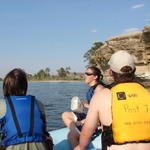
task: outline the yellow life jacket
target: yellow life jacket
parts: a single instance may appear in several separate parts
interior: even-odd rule
[[[131,142],[150,141],[150,95],[146,89],[144,87],[137,83],[122,83],[115,86],[111,89],[112,93],[112,129],[114,141],[115,143],[122,144],[127,142]]]

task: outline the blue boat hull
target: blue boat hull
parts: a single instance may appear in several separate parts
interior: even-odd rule
[[[68,142],[67,137],[69,130],[68,128],[63,128],[49,132],[53,139],[54,145],[54,149],[52,150],[72,150]],[[92,150],[93,147],[93,149],[96,148],[100,149],[102,148],[101,143],[101,135],[100,135],[94,139],[90,144],[88,148],[90,148]]]

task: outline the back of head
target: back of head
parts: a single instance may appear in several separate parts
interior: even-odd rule
[[[110,66],[110,68],[113,72],[113,74],[115,81],[120,82],[129,82],[133,80],[134,76],[135,68],[135,64],[133,56],[126,52],[126,51],[121,50],[116,52],[111,56],[111,57],[108,63]]]
[[[12,96],[10,95],[17,96],[26,95],[27,89],[28,83],[27,85],[27,80],[26,73],[21,69],[14,69],[8,73],[4,79],[3,84],[3,90],[4,96]]]

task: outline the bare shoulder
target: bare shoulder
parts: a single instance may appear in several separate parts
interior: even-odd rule
[[[104,96],[111,94],[111,90],[107,88],[103,87],[93,95],[101,96],[106,95]]]
[[[107,102],[107,98],[110,102],[111,98],[111,90],[107,88],[102,88],[102,89],[94,93],[93,97],[92,98],[91,102],[94,101],[100,104],[100,103]]]
[[[95,92],[95,93],[104,89],[105,87],[99,84],[96,88],[94,92]]]
[[[0,107],[5,107],[6,105],[5,100],[4,99],[0,99]]]
[[[1,118],[5,115],[6,111],[6,104],[4,99],[0,99],[0,118]]]

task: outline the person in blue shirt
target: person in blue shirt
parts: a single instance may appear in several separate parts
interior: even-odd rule
[[[69,134],[68,135],[68,139],[70,144],[72,148],[72,149],[76,146],[78,145],[79,140],[80,132],[84,123],[86,116],[86,114],[85,113],[69,112],[64,112],[62,115],[62,119],[64,123],[70,130]],[[89,85],[90,87],[86,95],[87,102],[86,104],[83,100],[82,103],[83,107],[88,108],[93,95],[97,92],[102,90],[107,86],[102,82],[103,76],[100,70],[96,67],[92,66],[87,68],[85,74],[85,83]]]

